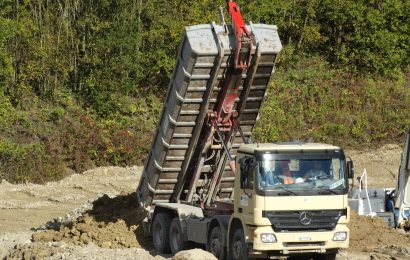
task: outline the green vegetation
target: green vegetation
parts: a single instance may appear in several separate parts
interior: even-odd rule
[[[79,171],[101,165],[123,165],[142,164],[148,152],[182,35],[185,26],[218,20],[217,8],[225,1],[197,1],[193,3],[169,0],[148,1],[134,0],[84,0],[36,1],[5,0],[0,2],[0,177],[15,182],[41,182],[62,178],[67,167]],[[260,141],[290,140],[294,139],[322,141],[349,147],[400,141],[410,119],[410,0],[381,1],[364,1],[316,0],[310,1],[256,0],[252,1],[237,1],[246,20],[261,23],[277,24],[285,48],[280,57],[273,83],[270,87],[255,136]]]
[[[279,69],[274,76],[274,82],[268,90],[267,98],[261,112],[261,119],[255,132],[256,139],[260,141],[301,140],[305,141],[312,140],[319,142],[338,144],[344,147],[357,147],[396,142],[403,142],[402,138],[410,123],[410,72],[399,72],[394,77],[384,78],[376,76],[355,75],[330,67],[321,57],[311,57],[307,59],[302,59],[287,68]]]

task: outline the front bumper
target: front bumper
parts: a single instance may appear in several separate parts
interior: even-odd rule
[[[271,226],[256,227],[249,233],[253,235],[252,247],[254,251],[277,251],[284,254],[311,252],[323,253],[333,251],[342,248],[347,248],[349,245],[349,230],[345,224],[338,224],[334,230],[330,231],[315,231],[305,232],[307,231],[299,232],[281,232],[275,233]],[[271,243],[264,243],[260,240],[261,234],[265,234],[268,233],[273,233],[276,237],[277,242]],[[347,232],[347,237],[345,241],[333,241],[333,237],[336,232]]]

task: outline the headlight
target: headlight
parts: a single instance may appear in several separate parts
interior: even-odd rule
[[[275,243],[277,241],[275,235],[273,234],[261,234],[261,241],[264,243]]]
[[[337,232],[334,234],[333,241],[345,241],[347,238],[347,232]]]

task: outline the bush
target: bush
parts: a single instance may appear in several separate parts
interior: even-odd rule
[[[261,119],[255,131],[255,139],[264,142],[298,140],[334,143],[346,147],[352,147],[384,143],[401,142],[402,137],[410,122],[410,87],[410,77],[409,72],[399,73],[393,78],[369,77],[355,76],[342,70],[333,68],[320,58],[302,59],[292,67],[280,69],[273,76],[273,83],[269,86],[266,100],[261,109]]]
[[[152,122],[143,117],[149,117],[148,111],[132,118],[128,117],[120,117],[109,120],[99,121],[92,117],[88,114],[80,110],[70,111],[69,115],[64,116],[47,143],[50,154],[62,157],[68,167],[78,172],[97,166],[112,165],[119,165],[123,166],[130,165],[141,164],[145,158],[149,148],[152,132],[155,128]]]
[[[14,143],[10,141],[2,141],[0,144],[0,170],[1,168],[0,177],[12,182],[37,182],[42,183],[47,181],[60,179],[65,173],[65,166],[59,158],[54,158],[47,154],[46,149],[40,144],[35,144],[23,145]]]

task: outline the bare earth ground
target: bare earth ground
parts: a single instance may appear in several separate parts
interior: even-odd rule
[[[58,182],[52,182],[44,185],[26,184],[13,185],[3,180],[0,184],[0,259],[158,259],[170,259],[172,255],[159,255],[153,249],[150,239],[144,236],[140,225],[143,217],[135,202],[135,189],[138,183],[142,169],[141,167],[122,168],[118,167],[103,167],[70,176]],[[337,259],[410,259],[410,236],[402,232],[391,229],[382,221],[376,218],[365,218],[353,214],[350,226],[351,231],[350,248],[340,253]],[[400,159],[401,147],[394,145],[387,145],[373,151],[345,151],[355,161],[356,177],[366,168],[370,187],[395,187],[396,180]],[[176,259],[212,259],[213,257],[203,250],[196,249],[192,251],[185,251],[173,257]]]

